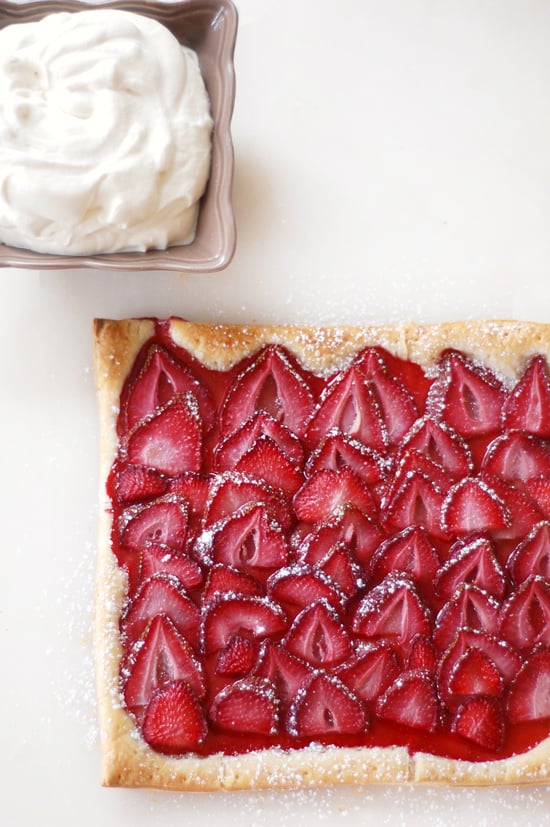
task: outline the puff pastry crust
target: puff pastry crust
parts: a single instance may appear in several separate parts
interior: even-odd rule
[[[404,748],[346,748],[313,746],[303,749],[267,749],[242,755],[170,758],[152,751],[140,737],[130,716],[122,706],[119,688],[121,646],[117,627],[126,588],[125,575],[118,566],[110,548],[111,516],[106,481],[117,451],[116,421],[122,387],[140,348],[154,334],[155,322],[146,319],[108,320],[94,320],[94,362],[99,411],[100,451],[100,506],[95,633],[97,688],[102,751],[102,784],[109,786],[144,787],[196,791],[239,789],[283,788],[287,789],[328,784],[414,783],[476,785],[546,783],[550,780],[550,738],[524,754],[501,760],[477,763],[447,759],[421,753],[411,754]],[[289,349],[308,370],[324,375],[346,364],[361,347],[378,344],[399,357],[415,361],[429,372],[441,350],[454,347],[477,359],[514,383],[533,354],[542,353],[550,362],[550,325],[507,321],[464,322],[426,325],[340,327],[248,326],[194,324],[173,318],[169,323],[172,340],[210,368],[226,369],[267,343],[280,343]]]

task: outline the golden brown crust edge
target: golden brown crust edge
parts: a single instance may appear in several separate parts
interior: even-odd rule
[[[369,748],[351,749],[311,747],[303,750],[266,750],[241,756],[167,758],[151,751],[137,734],[131,718],[121,706],[118,685],[121,651],[118,636],[118,621],[126,584],[110,550],[111,520],[105,482],[117,448],[115,428],[121,389],[140,347],[154,334],[154,323],[149,320],[94,320],[94,363],[99,409],[100,437],[100,509],[95,626],[96,677],[102,753],[102,783],[107,786],[148,787],[177,790],[286,789],[333,784],[414,783],[474,785],[547,783],[550,779],[550,738],[529,752],[503,760],[478,764],[419,754],[411,757],[404,748]],[[267,342],[278,342],[288,347],[311,371],[329,374],[365,345],[379,344],[398,356],[414,360],[428,370],[444,348],[459,348],[503,375],[510,383],[520,374],[533,353],[543,353],[550,361],[550,325],[508,321],[458,322],[432,325],[311,327],[195,324],[173,319],[170,325],[171,338],[211,368],[226,369]]]

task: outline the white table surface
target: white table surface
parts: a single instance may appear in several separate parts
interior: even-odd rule
[[[240,23],[236,53],[237,97],[233,126],[236,161],[234,195],[239,243],[233,263],[222,274],[195,276],[64,271],[0,270],[2,368],[1,451],[2,554],[0,568],[0,824],[11,827],[43,824],[114,827],[154,825],[334,825],[550,825],[550,789],[462,790],[391,788],[336,789],[292,794],[178,794],[102,789],[99,785],[99,747],[95,718],[91,634],[96,521],[97,434],[90,331],[93,316],[180,315],[193,320],[239,322],[389,322],[501,317],[550,321],[550,3],[542,0],[273,0],[238,0]]]

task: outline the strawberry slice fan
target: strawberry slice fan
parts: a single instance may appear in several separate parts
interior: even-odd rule
[[[452,759],[491,761],[527,751],[550,735],[550,372],[544,356],[531,353],[514,385],[460,350],[443,350],[428,375],[419,365],[374,346],[363,347],[329,376],[309,372],[284,345],[266,344],[223,371],[210,368],[172,340],[167,326],[157,322],[155,335],[141,349],[123,387],[117,424],[118,450],[107,484],[112,506],[111,548],[128,584],[119,623],[122,652],[119,680],[122,702],[149,748],[166,756],[234,754],[272,747],[300,749],[312,743],[345,747],[393,745]]]

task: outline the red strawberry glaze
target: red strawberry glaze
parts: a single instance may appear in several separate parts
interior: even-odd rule
[[[128,573],[129,589],[121,617],[122,645],[121,692],[141,701],[135,724],[151,747],[167,754],[236,754],[273,746],[299,748],[315,743],[342,746],[396,746],[469,761],[495,760],[525,751],[550,735],[546,689],[550,676],[550,585],[548,565],[546,491],[550,490],[550,440],[541,400],[548,396],[548,369],[542,355],[533,358],[514,387],[507,387],[495,373],[456,350],[443,354],[430,377],[419,366],[376,348],[366,348],[331,377],[314,376],[280,345],[264,347],[225,371],[209,369],[170,339],[168,322],[157,322],[155,336],[143,346],[122,391],[118,424],[119,450],[107,484],[113,511],[112,549],[118,563]],[[192,680],[191,662],[200,670],[201,681]]]

